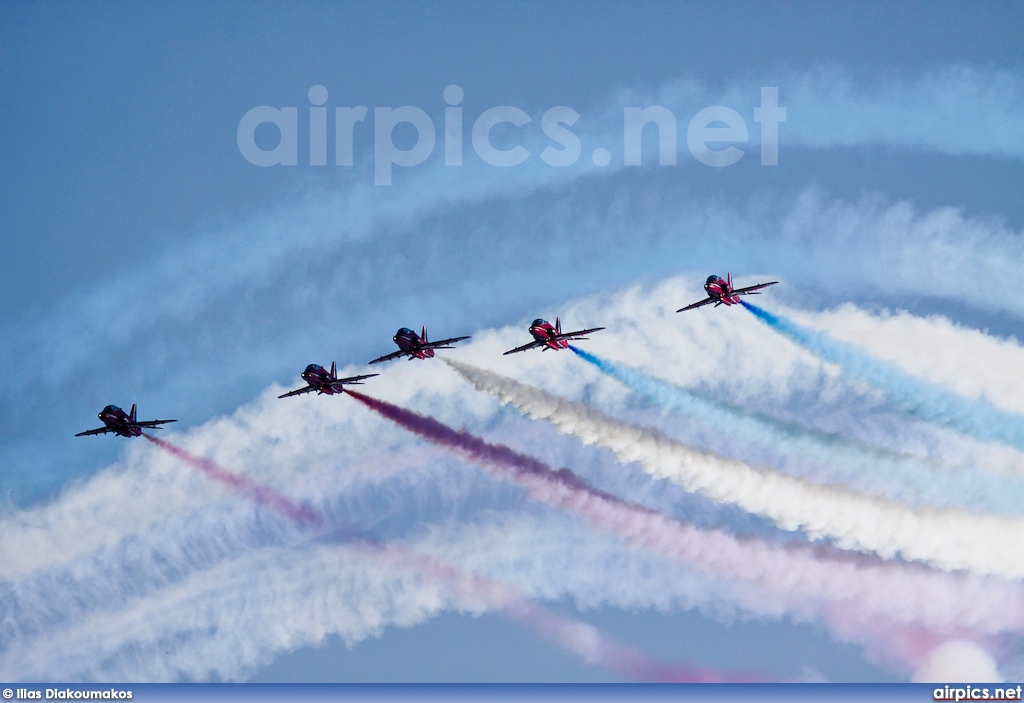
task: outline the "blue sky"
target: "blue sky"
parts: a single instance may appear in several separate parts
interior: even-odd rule
[[[30,612],[24,592],[118,563],[131,623],[180,588],[180,621],[233,606],[200,587],[205,579],[270,563],[282,548],[312,557],[331,547],[329,538],[296,535],[132,441],[74,439],[103,405],[139,403],[141,415],[179,418],[170,437],[283,489],[295,485],[327,512],[346,509],[362,528],[499,576],[517,573],[505,564],[474,562],[472,528],[505,524],[520,548],[559,563],[568,557],[555,536],[579,541],[596,555],[590,568],[516,582],[526,593],[656,656],[695,665],[842,680],[906,680],[907,664],[817,618],[770,608],[752,585],[727,583],[631,550],[478,475],[473,468],[371,419],[346,398],[312,398],[274,409],[270,391],[293,385],[305,364],[337,362],[354,373],[389,348],[395,328],[428,324],[432,336],[474,334],[469,360],[753,462],[770,460],[644,403],[569,357],[487,361],[502,342],[521,343],[529,319],[561,315],[566,326],[602,324],[611,313],[665,355],[639,352],[619,328],[593,340],[591,350],[748,408],[909,451],[923,447],[993,465],[1017,460],[910,419],[861,386],[784,344],[758,363],[770,332],[734,309],[664,316],[696,296],[707,273],[731,271],[741,283],[763,275],[784,282],[762,301],[783,305],[841,337],[871,316],[874,331],[845,341],[867,344],[880,329],[911,346],[909,318],[886,323],[888,311],[943,317],[928,333],[950,336],[948,364],[918,362],[943,384],[977,329],[986,354],[1012,354],[1024,308],[1010,284],[1020,273],[1022,121],[1021,9],[1010,3],[515,3],[223,3],[152,4],[7,3],[2,7],[3,83],[0,266],[0,387],[0,483],[8,525],[75,525],[76,505],[141,499],[135,490],[158,476],[175,495],[159,518],[85,522],[42,563],[5,576],[5,610]],[[132,677],[281,680],[619,680],[523,627],[454,599],[411,613],[388,609],[354,584],[331,603],[382,613],[376,626],[345,619],[310,630],[299,607],[268,606],[245,622],[285,617],[294,629],[277,641],[252,639],[250,659],[224,656],[244,643],[183,626],[128,636],[101,658],[66,649],[59,659],[13,659],[14,648],[32,652],[70,632],[87,645],[112,600],[25,617],[0,644],[12,678],[58,672],[68,679]],[[786,537],[765,521],[647,477],[613,456],[480,398],[437,360],[390,365],[365,390],[570,467],[602,487],[705,525],[776,541]],[[394,168],[394,186],[373,186],[373,108],[407,105],[424,109],[438,128],[438,146],[422,166]],[[298,107],[298,165],[260,168],[242,158],[235,133],[243,114],[258,106]],[[369,106],[370,117],[355,130],[353,167],[307,165],[309,90],[325,86],[328,107]],[[698,109],[723,104],[743,116],[752,136],[739,163],[721,169],[701,165],[686,150],[686,126]],[[519,134],[535,156],[507,170],[480,163],[467,140],[474,119],[489,108],[506,104],[535,117]],[[658,167],[652,132],[644,134],[644,167],[622,167],[622,110],[630,106],[667,105],[678,120],[678,164]],[[541,113],[559,104],[577,110],[583,158],[563,170],[539,162]],[[761,166],[754,111],[764,86],[776,86],[788,118],[780,127],[778,166]],[[444,88],[464,89],[465,165],[443,165]],[[169,581],[125,556],[135,545],[158,561],[191,539],[206,557],[184,558]],[[601,591],[613,565],[673,586],[661,600],[642,588]],[[967,392],[1013,407],[1015,393],[981,377]],[[985,641],[987,652],[1013,671],[1013,645]],[[30,537],[12,529],[8,550],[32,552]],[[658,345],[682,330],[695,339],[688,348]],[[555,541],[543,548],[527,541],[536,524]],[[590,165],[597,145],[612,152],[609,168]],[[517,135],[498,128],[494,142],[510,148]],[[207,653],[210,669],[183,656],[188,650]],[[209,538],[188,531],[189,520],[212,527]],[[395,130],[396,144],[411,144],[412,130]]]

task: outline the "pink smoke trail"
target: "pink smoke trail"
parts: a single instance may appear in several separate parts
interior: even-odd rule
[[[866,640],[876,636],[882,621],[898,625],[918,625],[946,633],[970,630],[991,633],[1024,631],[1024,590],[1019,583],[961,573],[938,572],[922,566],[887,562],[865,555],[851,555],[831,548],[796,545],[776,546],[754,538],[740,538],[720,530],[702,530],[688,522],[671,519],[650,509],[593,488],[567,469],[555,471],[540,461],[501,445],[491,444],[467,432],[455,430],[433,419],[351,390],[349,395],[411,432],[473,460],[500,477],[523,486],[533,498],[557,508],[571,511],[626,538],[629,544],[651,550],[711,572],[750,582],[786,598],[790,611],[828,615],[836,610],[851,609]]]
[[[613,670],[633,680],[661,683],[696,683],[769,681],[769,676],[742,673],[728,674],[709,669],[657,662],[638,650],[617,643],[589,624],[562,616],[516,595],[511,588],[495,581],[467,574],[448,564],[397,546],[385,544],[365,534],[343,529],[342,533],[375,557],[388,561],[405,570],[418,573],[467,596],[480,599],[510,619],[524,623],[564,648],[575,653],[588,663]],[[318,527],[327,521],[313,510],[242,475],[230,471],[205,458],[198,456],[158,438],[143,434],[149,441],[201,471],[205,475],[290,518],[299,524]]]
[[[489,579],[464,573],[449,564],[410,551],[398,546],[381,544],[369,537],[361,542],[377,556],[385,558],[408,570],[414,571],[461,592],[480,599],[509,618],[529,625],[542,635],[580,656],[585,662],[615,671],[633,680],[657,683],[743,683],[778,680],[763,674],[718,671],[713,669],[665,663],[654,660],[639,650],[620,644],[606,636],[590,624],[563,616],[518,596],[511,587]]]
[[[265,506],[282,514],[301,525],[319,526],[322,521],[321,517],[312,510],[269,488],[261,485],[250,478],[224,469],[208,459],[194,455],[187,451],[160,439],[144,433],[144,437],[169,453],[201,471],[209,478],[225,485]]]

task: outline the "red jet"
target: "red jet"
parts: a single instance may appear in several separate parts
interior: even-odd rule
[[[712,303],[717,306],[724,304],[728,306],[740,303],[740,296],[745,295],[758,294],[759,290],[778,283],[775,281],[763,283],[739,289],[732,289],[731,272],[725,280],[716,275],[709,276],[704,286],[709,297],[701,301],[689,305],[676,311],[681,312],[697,308]]]
[[[570,341],[588,339],[584,335],[597,331],[605,329],[604,327],[592,328],[562,334],[560,327],[560,320],[556,316],[556,322],[554,326],[545,320],[539,318],[534,320],[529,329],[534,341],[503,353],[505,355],[525,351],[532,348],[541,347],[543,352],[549,349],[561,349],[568,348]]]
[[[74,436],[84,436],[104,434],[112,432],[124,437],[136,437],[141,435],[143,429],[161,429],[160,424],[176,422],[175,420],[136,421],[136,405],[132,404],[130,413],[126,414],[121,408],[113,405],[108,405],[101,410],[98,416],[104,423],[105,427],[90,430],[78,433]]]
[[[453,343],[471,338],[468,336],[464,336],[446,339],[433,342],[428,341],[426,329],[424,325],[421,335],[417,335],[413,330],[405,327],[399,329],[393,337],[393,341],[400,347],[398,351],[382,356],[368,363],[373,364],[405,356],[411,360],[415,358],[423,359],[434,357],[434,349],[449,349]]]
[[[375,374],[362,375],[341,379],[337,378],[336,363],[332,361],[332,366],[329,372],[318,364],[309,364],[300,376],[308,383],[306,387],[287,392],[277,398],[285,398],[315,391],[319,394],[343,394],[345,384],[361,385],[361,381],[367,378],[379,375]]]

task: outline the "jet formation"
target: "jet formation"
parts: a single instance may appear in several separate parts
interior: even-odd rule
[[[420,334],[407,327],[400,328],[392,338],[399,349],[367,363],[375,364],[406,356],[409,360],[433,358],[437,349],[452,349],[455,343],[472,338],[466,335],[430,342],[424,325]],[[565,333],[561,331],[560,320],[557,316],[554,325],[541,318],[535,319],[528,329],[534,340],[503,353],[507,355],[538,348],[543,351],[569,348],[569,342],[588,339],[586,335],[606,329],[602,327],[589,328]],[[330,371],[317,364],[309,364],[300,375],[307,385],[278,396],[285,398],[313,392],[329,395],[344,394],[346,385],[361,385],[362,381],[380,374],[367,374],[344,378],[337,378],[336,362],[332,362]],[[136,407],[134,403],[129,414],[115,405],[107,405],[98,415],[105,426],[78,433],[74,436],[85,436],[112,433],[125,437],[141,437],[143,429],[162,429],[161,425],[177,420],[160,420],[140,421],[136,420]],[[732,288],[731,272],[723,279],[716,275],[709,276],[704,286],[709,297],[675,311],[682,312],[710,304],[731,306],[741,302],[740,296],[758,294],[761,289],[777,284],[777,280],[737,289]]]

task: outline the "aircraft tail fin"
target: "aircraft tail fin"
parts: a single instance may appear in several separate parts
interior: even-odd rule
[[[556,335],[560,335],[561,334],[560,323],[560,318],[556,316],[556,324],[555,329]]]
[[[428,341],[427,335],[427,331],[425,325],[422,327],[421,338],[422,342],[425,343]]]
[[[732,288],[731,272],[727,272],[727,285],[729,290],[733,289]]]
[[[136,412],[137,408],[135,403],[133,403],[129,416],[129,421],[131,422],[135,422],[136,420]]]
[[[337,378],[336,366],[336,362],[332,360],[332,365],[331,367],[330,374],[332,378]]]

